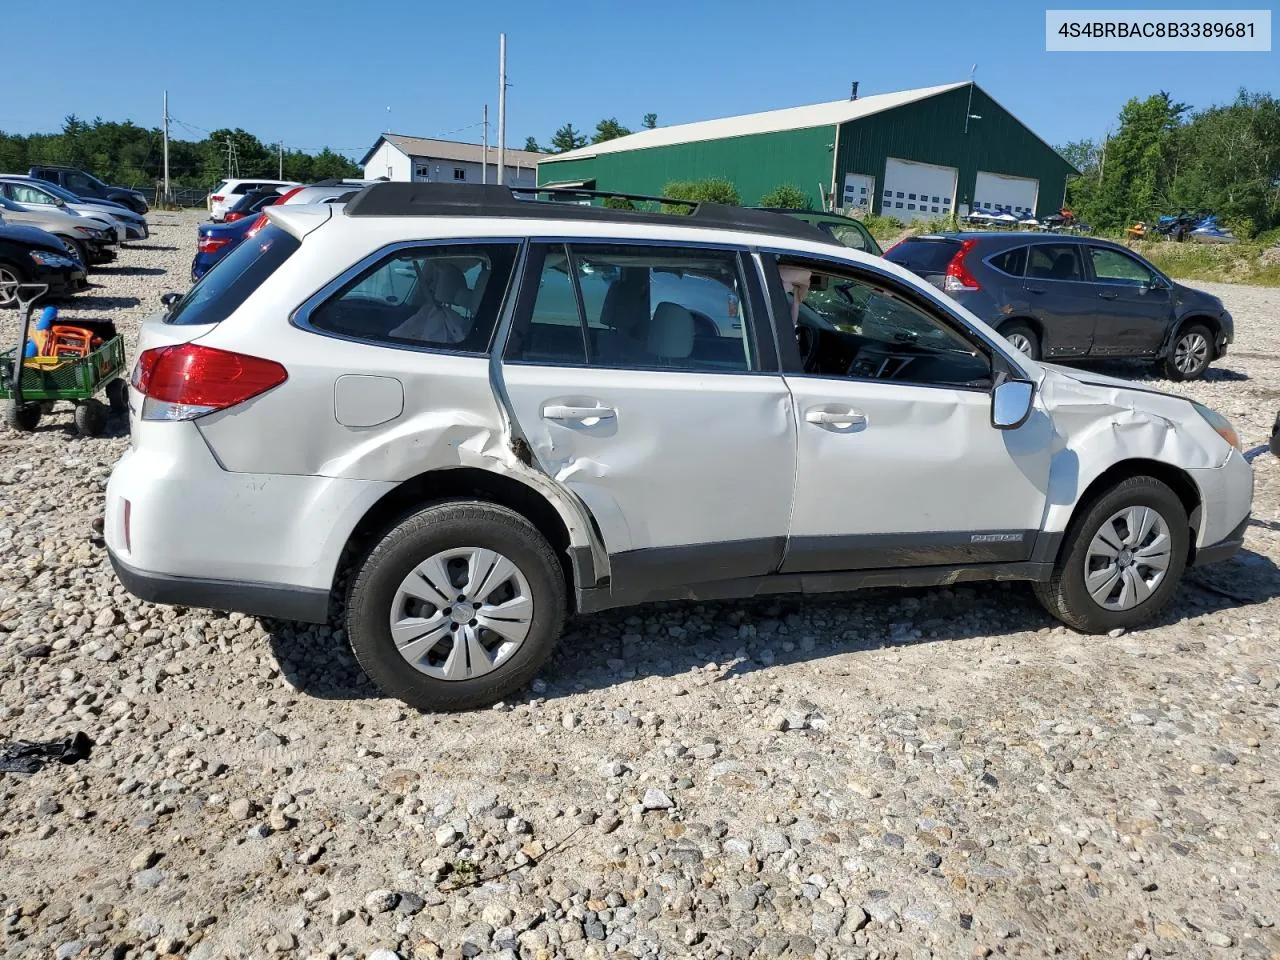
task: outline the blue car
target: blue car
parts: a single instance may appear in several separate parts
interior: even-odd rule
[[[260,218],[255,216],[243,218],[229,223],[201,223],[198,228],[197,253],[192,263],[191,274],[193,281],[197,281],[218,262],[238,246],[251,231]]]

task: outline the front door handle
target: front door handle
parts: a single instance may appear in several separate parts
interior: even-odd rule
[[[1037,288],[1027,287],[1027,292],[1034,294],[1040,295],[1044,294],[1048,292],[1045,288]]]
[[[616,417],[616,410],[606,406],[580,406],[556,404],[548,404],[543,407],[542,416],[548,420],[585,422],[612,419]]]
[[[1098,295],[1099,298],[1106,300],[1114,300],[1118,299],[1118,294],[1114,292],[1100,292]]]
[[[834,411],[817,408],[811,408],[804,413],[806,422],[826,427],[847,428],[865,427],[867,423],[866,415],[857,410],[839,411]]]

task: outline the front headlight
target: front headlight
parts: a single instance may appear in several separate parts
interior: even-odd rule
[[[1192,405],[1200,416],[1225,440],[1238,451],[1242,451],[1242,446],[1238,435],[1232,424],[1224,417],[1213,410],[1195,401],[1191,401]]]
[[[65,256],[44,251],[29,251],[29,255],[36,264],[43,266],[57,268],[64,268],[76,266],[75,262]]]
[[[94,239],[101,237],[103,235],[103,231],[95,228],[80,226],[76,226],[75,229],[77,232]]]

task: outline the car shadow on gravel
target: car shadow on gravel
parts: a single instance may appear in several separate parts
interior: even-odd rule
[[[124,309],[138,306],[142,301],[139,297],[100,295],[91,292],[95,288],[90,288],[90,292],[84,293],[69,302],[78,308],[101,310]]]
[[[1073,363],[1072,366],[1079,370],[1133,381],[1148,382],[1158,382],[1166,380],[1149,361],[1123,360],[1085,360]],[[1204,374],[1203,381],[1211,383],[1218,382],[1239,382],[1251,380],[1247,374],[1233,369],[1219,366],[1211,366]]]
[[[787,664],[808,663],[864,651],[1036,632],[1060,626],[1037,602],[1028,583],[972,583],[944,589],[871,589],[848,593],[806,595],[788,594],[733,601],[657,603],[571,619],[555,654],[539,674],[546,686],[535,695],[551,698],[608,689],[627,681],[649,677],[704,676],[708,665],[717,665],[718,680]],[[382,699],[383,695],[360,670],[335,619],[324,627],[264,620],[272,651],[286,680],[303,695],[325,700]],[[1280,568],[1269,558],[1246,549],[1225,563],[1189,571],[1173,604],[1144,630],[1158,629],[1197,617],[1234,610],[1244,614],[1248,607],[1280,596]],[[528,691],[512,699],[518,703],[536,694]],[[661,644],[638,642],[662,638]]]
[[[157,251],[163,252],[174,251],[180,248],[174,245],[142,244],[131,244],[128,245],[127,249],[132,250]]]
[[[111,267],[98,268],[98,273],[111,276],[152,276],[163,275],[170,272],[162,268],[129,266],[115,266]]]

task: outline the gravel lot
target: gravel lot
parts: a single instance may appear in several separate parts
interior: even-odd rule
[[[344,646],[342,632],[150,606],[124,594],[91,532],[109,472],[128,441],[118,420],[100,440],[77,439],[66,411],[46,418],[35,436],[0,431],[0,742],[85,732],[97,742],[89,762],[0,778],[0,953],[7,957],[691,957],[1279,957],[1280,669],[1280,460],[1257,453],[1255,512],[1245,551],[1228,565],[1197,574],[1160,625],[1114,638],[1084,638],[1054,624],[1020,585],[650,607],[578,620],[531,695],[491,711],[423,717],[376,696]],[[1234,352],[1188,392],[1230,416],[1250,448],[1263,444],[1280,403],[1280,290],[1218,286],[1238,324]],[[110,316],[131,334],[164,289],[185,289],[198,216],[155,213],[151,240],[131,246],[63,316]],[[1110,364],[1106,372],[1145,377],[1145,368]],[[0,335],[12,340],[13,311],[0,316]]]

